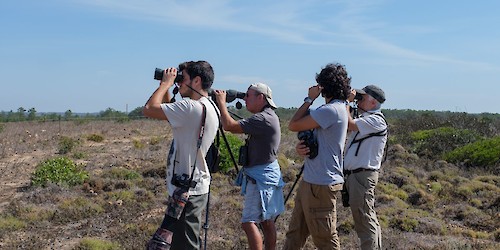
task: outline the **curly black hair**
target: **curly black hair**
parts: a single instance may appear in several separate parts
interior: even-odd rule
[[[352,78],[348,76],[345,66],[338,63],[328,63],[321,71],[321,72],[316,74],[316,82],[323,88],[322,93],[324,97],[329,98],[344,100],[346,100],[350,93],[351,89],[350,83]]]
[[[179,64],[179,71],[186,69],[188,74],[191,78],[198,76],[201,78],[202,83],[202,87],[204,90],[208,89],[212,86],[214,79],[214,73],[213,69],[209,63],[205,61],[190,61]]]

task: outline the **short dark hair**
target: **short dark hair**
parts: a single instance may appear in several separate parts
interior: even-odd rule
[[[351,89],[350,83],[351,79],[348,75],[344,65],[337,63],[328,63],[321,71],[321,72],[316,74],[316,82],[323,88],[322,93],[326,98],[331,98],[343,100],[346,100],[350,93]]]
[[[185,69],[190,77],[191,78],[198,76],[201,78],[202,83],[202,87],[204,90],[208,89],[212,86],[214,79],[214,72],[212,67],[208,62],[204,61],[187,61],[189,62],[184,62],[180,64],[179,65],[179,70],[181,71]]]

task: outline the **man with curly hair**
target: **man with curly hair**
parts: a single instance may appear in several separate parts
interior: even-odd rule
[[[348,114],[344,104],[350,92],[350,79],[344,66],[337,63],[325,66],[316,77],[317,85],[310,87],[303,104],[294,115],[289,124],[288,128],[295,132],[311,130],[318,146],[317,157],[309,153],[314,151],[301,140],[296,147],[297,154],[305,157],[303,172],[303,177],[300,183],[295,200],[295,205],[286,235],[286,241],[284,246],[285,250],[300,249],[305,243],[307,238],[310,234],[317,249],[340,249],[340,243],[336,228],[336,200],[338,191],[342,189],[343,179],[343,160],[342,160],[348,124]],[[308,111],[311,105],[321,93],[326,102],[316,109]]]

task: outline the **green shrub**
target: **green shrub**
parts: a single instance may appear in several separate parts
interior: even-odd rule
[[[117,191],[113,191],[106,194],[107,198],[108,199],[114,201],[120,200],[123,202],[127,202],[127,203],[135,200],[135,193],[131,190],[119,190]]]
[[[91,238],[83,238],[79,243],[75,248],[75,249],[80,250],[113,250],[122,249],[121,245],[120,244],[104,240],[97,239]]]
[[[92,200],[82,197],[78,197],[76,198],[72,198],[64,200],[58,204],[57,208],[58,210],[57,216],[54,217],[54,220],[58,222],[65,223],[72,221],[77,221],[86,218],[90,218],[102,213],[106,210],[99,204]]]
[[[455,163],[464,163],[465,165],[470,167],[475,166],[483,167],[490,166],[494,166],[500,163],[500,136],[489,139],[481,140],[476,142],[456,149],[450,152],[445,154],[445,160]]]
[[[97,142],[101,142],[105,139],[104,138],[102,135],[98,134],[92,134],[87,136],[87,140]]]
[[[82,159],[88,156],[83,152],[76,152],[74,153],[73,153],[72,157],[75,159]]]
[[[376,186],[376,192],[380,195],[384,194],[389,196],[387,197],[380,197],[382,198],[392,200],[393,198],[397,198],[405,202],[408,198],[408,193],[404,190],[400,188],[396,185],[392,183],[382,182],[380,184]]]
[[[12,200],[9,204],[6,210],[8,215],[4,218],[8,218],[9,216],[13,216],[17,219],[27,223],[37,222],[47,220],[54,216],[54,211],[53,209],[36,205],[31,205],[14,200]],[[0,213],[0,218],[3,218],[2,216],[6,216],[1,214]]]
[[[145,144],[141,141],[137,139],[133,139],[133,142],[132,140],[134,147],[134,148],[138,149],[142,149],[145,148]]]
[[[82,183],[88,178],[88,174],[86,171],[82,170],[80,166],[76,164],[71,160],[67,158],[63,157],[51,159],[41,162],[37,167],[31,178],[32,184],[36,186],[45,186],[49,183],[61,184],[65,184],[71,186],[77,185]]]
[[[139,173],[135,171],[120,167],[114,167],[116,168],[112,168],[104,173],[102,177],[107,178],[125,180],[132,180],[137,179],[143,177]]]
[[[150,138],[150,142],[149,140],[150,145],[157,145],[161,142],[163,138],[160,136],[157,136]]]
[[[229,151],[223,139],[224,138],[220,138],[220,145],[219,149],[220,153],[220,169],[221,171],[226,172],[234,168],[234,164],[229,153]],[[240,145],[241,146],[245,143],[240,138],[234,135],[229,133],[225,133],[225,136],[228,142],[229,146],[229,148],[233,154],[237,163],[238,160],[239,152]]]
[[[405,210],[400,212],[389,220],[389,226],[406,232],[412,232],[416,231],[417,227],[419,227],[420,223],[418,219],[421,218],[425,217],[429,217],[429,213],[424,211],[420,209],[407,209]]]
[[[0,123],[0,133],[3,132],[4,128],[5,127],[3,123]]]
[[[0,235],[4,233],[1,232],[11,232],[13,231],[22,229],[26,227],[26,223],[23,221],[16,218],[12,216],[8,215],[9,216],[0,216]]]
[[[412,151],[418,154],[432,158],[440,157],[444,153],[452,150],[458,147],[477,141],[480,137],[477,132],[466,129],[457,129],[450,127],[442,127],[434,129],[426,130],[421,130],[411,133],[412,145]]]
[[[429,191],[435,194],[439,194],[443,188],[443,187],[440,182],[433,182],[429,183],[429,188],[428,186]]]
[[[59,149],[58,153],[61,154],[66,154],[72,151],[79,143],[79,141],[65,136],[61,136],[61,137],[59,140]]]
[[[415,230],[419,224],[418,220],[411,218],[404,216],[406,217],[394,217],[389,221],[389,225],[394,228],[407,232],[411,232],[415,231]]]

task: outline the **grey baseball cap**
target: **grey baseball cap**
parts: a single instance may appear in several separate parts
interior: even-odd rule
[[[371,96],[375,99],[380,103],[382,103],[386,100],[384,91],[379,87],[375,85],[368,85],[362,89],[356,89],[356,92],[362,94],[367,94]]]

